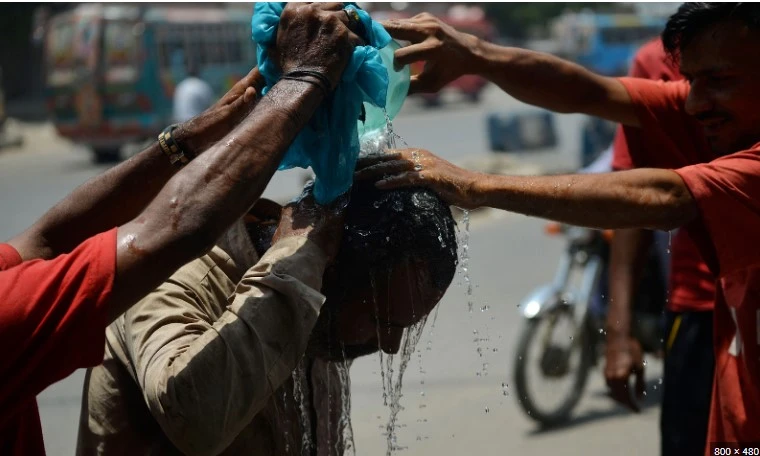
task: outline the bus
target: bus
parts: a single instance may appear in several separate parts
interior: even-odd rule
[[[626,74],[635,53],[641,45],[660,34],[664,28],[667,18],[662,16],[631,14],[600,14],[588,12],[566,14],[557,19],[552,26],[552,35],[560,46],[560,54],[597,73],[607,76],[622,76]]]
[[[97,162],[118,161],[121,146],[155,137],[172,121],[172,100],[175,86],[187,76],[189,67],[197,68],[200,77],[210,84],[218,96],[222,95],[256,65],[255,46],[251,39],[251,11],[221,7],[82,4],[74,9],[60,14],[50,20],[45,40],[45,93],[47,107],[58,134],[90,148]]]

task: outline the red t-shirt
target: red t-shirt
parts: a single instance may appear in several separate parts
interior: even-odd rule
[[[760,251],[756,239],[760,229],[760,142],[751,150],[732,154],[703,163],[677,169],[696,201],[701,216],[681,229],[694,241],[707,265],[718,279],[714,313],[714,344],[716,359],[714,383],[706,454],[710,454],[709,442],[760,442],[760,300]],[[673,142],[682,146],[662,149],[677,155],[673,160],[686,160],[687,154],[698,153],[699,163],[707,161],[707,145],[697,124],[683,110],[690,85],[685,82],[667,82],[622,78],[621,80],[637,103],[642,129],[660,142]]]
[[[698,203],[701,218],[687,227],[698,238],[702,237],[701,246],[719,278],[714,321],[714,339],[716,358],[714,388],[707,442],[760,442],[760,248],[757,244],[757,237],[760,232],[760,142],[750,150],[725,156],[707,164],[695,165],[677,170]]]
[[[682,138],[673,134],[653,116],[660,115],[659,110],[667,107],[672,101],[660,99],[660,94],[654,94],[646,90],[641,90],[624,80],[623,82],[641,113],[649,119],[647,129],[623,126],[618,127],[613,146],[613,170],[624,170],[638,168],[656,168],[675,169],[694,164],[708,162],[717,157],[704,142],[699,148],[683,148]],[[713,309],[715,294],[715,279],[702,258],[696,245],[686,232],[679,230],[672,239],[668,309],[675,312],[692,311],[708,311]],[[666,81],[683,79],[677,67],[668,59],[661,41],[658,37],[645,45],[635,54],[630,73],[631,77]],[[702,136],[700,127],[689,117],[680,120],[687,123],[678,133],[687,132],[696,139]],[[645,107],[655,105],[657,112]]]
[[[0,362],[0,446],[1,455],[45,455],[36,397],[46,387],[69,375],[76,369],[100,364],[103,358],[107,320],[105,304],[111,295],[116,265],[116,229],[89,238],[71,252],[47,261],[37,260],[22,262],[18,253],[8,244],[0,244],[0,346],[5,347]]]

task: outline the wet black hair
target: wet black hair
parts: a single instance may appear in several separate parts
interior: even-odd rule
[[[312,334],[312,342],[307,350],[307,354],[333,360],[350,359],[376,352],[378,347],[374,345],[338,346],[337,341],[336,326],[330,324],[335,318],[349,289],[373,287],[372,277],[387,273],[396,265],[407,259],[419,261],[428,270],[419,272],[425,273],[433,287],[442,295],[453,279],[458,261],[455,223],[449,207],[432,191],[420,188],[412,188],[387,191],[376,189],[372,183],[358,182],[353,187],[346,211],[343,237],[340,249],[331,271],[326,274],[323,289],[327,299]]]
[[[664,48],[672,60],[677,62],[682,51],[692,39],[707,28],[717,23],[729,20],[739,20],[751,28],[760,28],[760,4],[745,2],[710,3],[702,2],[688,2],[681,5],[677,11],[669,19],[661,36]]]
[[[343,240],[335,263],[340,282],[348,284],[366,277],[377,271],[387,270],[404,259],[420,260],[428,264],[431,281],[437,290],[445,291],[452,281],[457,266],[457,246],[455,224],[449,207],[432,191],[421,188],[402,189],[389,191],[376,189],[372,183],[360,182],[354,186],[346,213]]]

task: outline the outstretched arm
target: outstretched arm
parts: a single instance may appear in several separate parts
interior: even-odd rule
[[[491,207],[554,220],[574,225],[608,229],[635,228],[671,229],[685,224],[697,216],[697,205],[681,177],[673,171],[657,169],[639,169],[606,174],[543,176],[509,176],[482,174],[459,168],[427,151],[419,149],[408,149],[392,153],[361,159],[358,166],[357,178],[379,180],[376,185],[385,189],[422,185],[435,191],[448,203],[466,208]],[[416,165],[422,169],[414,169]]]
[[[135,218],[159,192],[170,178],[176,174],[178,168],[170,163],[156,141],[142,152],[83,184],[46,213],[31,227],[9,241],[24,260],[37,259],[49,259],[70,251],[84,240],[96,234],[121,225]],[[194,155],[200,153],[230,131],[252,108],[256,94],[262,87],[263,80],[256,67],[213,106],[197,117],[180,126],[175,132],[175,137],[183,149]]]
[[[479,39],[473,35],[460,32],[431,15],[424,13],[410,19],[386,21],[382,24],[394,38],[411,41],[412,44],[396,51],[394,60],[401,65],[419,61],[427,61],[424,70],[412,78],[410,92],[436,92],[448,83],[465,74],[479,74],[500,86],[505,92],[526,103],[563,113],[585,113],[628,125],[638,126],[639,122],[626,89],[617,80],[595,74],[578,65],[551,55],[517,48],[499,46]]]
[[[294,138],[310,118],[323,98],[323,91],[313,84],[321,82],[285,79],[278,82],[239,125],[201,156],[194,160],[172,178],[138,217],[117,229],[117,271],[109,313],[113,319],[157,286],[182,265],[206,252],[232,223],[244,215],[260,196]],[[284,73],[303,68],[318,71],[335,87],[359,39],[345,26],[346,17],[341,4],[302,4],[290,3],[283,10],[277,36],[278,62]]]

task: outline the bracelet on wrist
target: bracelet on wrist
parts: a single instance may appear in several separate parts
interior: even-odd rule
[[[167,157],[172,165],[178,166],[180,167],[188,163],[195,156],[183,150],[179,145],[174,135],[175,130],[178,128],[178,125],[174,124],[167,127],[158,136],[158,142],[163,152]]]
[[[330,93],[332,85],[328,77],[319,71],[301,69],[290,71],[284,74],[280,79],[295,80],[308,83],[319,87],[325,97]]]

